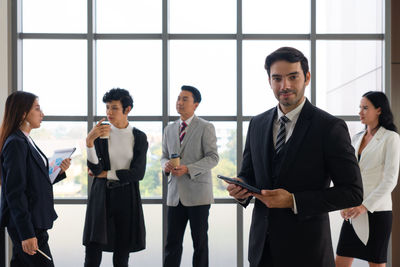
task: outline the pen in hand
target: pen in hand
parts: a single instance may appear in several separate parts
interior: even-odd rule
[[[49,260],[52,261],[52,259],[47,255],[39,249],[37,249],[37,251]]]

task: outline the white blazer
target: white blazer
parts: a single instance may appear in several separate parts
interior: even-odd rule
[[[392,210],[392,203],[391,194],[397,183],[399,173],[400,157],[400,137],[396,132],[388,130],[381,126],[363,150],[359,162],[359,166],[361,171],[364,193],[364,199],[362,204],[372,213],[376,211],[388,211]],[[352,220],[352,223],[356,233],[363,243],[366,244],[369,236],[369,226],[367,212]],[[356,156],[358,159],[358,153],[361,143],[366,131],[362,131],[352,138],[352,144],[355,149]]]

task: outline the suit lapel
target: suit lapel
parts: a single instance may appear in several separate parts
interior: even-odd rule
[[[311,123],[311,119],[313,115],[314,108],[307,100],[299,116],[297,121],[293,132],[289,140],[290,142],[288,146],[287,150],[283,159],[283,163],[281,168],[279,177],[284,177],[288,170],[295,160],[297,155],[296,151],[298,151],[301,145],[306,133],[309,128]]]
[[[185,136],[181,145],[180,146],[180,155],[182,155],[182,153],[186,145],[190,139],[193,133],[196,129],[198,125],[198,121],[199,119],[195,116],[194,116],[191,122],[187,128],[187,130]],[[178,130],[178,141],[179,139],[179,128]],[[178,129],[179,127],[179,122],[178,124]]]
[[[180,155],[181,146],[179,137],[180,125],[180,120],[178,119],[177,121],[173,122],[172,126],[171,124],[172,130],[172,131],[168,137],[167,137],[169,141],[173,143],[173,151],[170,151],[172,155],[173,154],[178,154]],[[169,156],[171,156],[170,154]]]
[[[48,179],[47,178],[48,182],[51,182],[49,178],[49,173],[48,169],[45,165],[42,158],[39,153],[41,153],[43,154],[47,162],[47,167],[48,165],[48,161],[46,156],[38,149],[38,150],[36,150],[37,146],[33,147],[32,143],[27,139],[30,137],[25,136],[25,134],[20,131],[18,132],[17,132],[20,136],[25,138],[28,144],[29,149],[35,161],[39,167]],[[41,152],[39,152],[37,151],[39,150]]]
[[[267,113],[264,120],[263,121],[263,125],[261,125],[258,129],[262,130],[261,131],[265,129],[265,132],[260,132],[258,135],[263,137],[263,142],[262,147],[264,148],[263,150],[263,154],[262,156],[263,162],[262,166],[265,166],[265,172],[269,178],[271,174],[271,162],[273,155],[274,151],[272,134],[273,132],[273,127],[274,121],[276,117],[277,111],[276,107],[275,109],[270,112]],[[272,188],[272,183],[271,179],[266,179],[265,181],[266,183],[264,188]]]
[[[45,159],[46,161],[46,165],[45,167],[48,173],[49,170],[49,164],[47,156],[45,155],[35,143],[33,140],[32,140],[35,145],[35,147],[39,152]]]
[[[374,148],[379,142],[384,134],[385,130],[383,127],[380,127],[370,141],[363,150],[361,156],[359,163],[360,166],[364,165],[364,158],[366,158],[362,155],[368,155],[368,151]],[[364,135],[360,138],[360,143],[358,147],[360,146],[362,140]],[[358,148],[356,151],[357,151],[358,154]]]
[[[358,158],[359,150],[362,140],[365,134],[365,131],[363,131],[362,134],[360,134],[359,138],[357,140],[354,145],[355,153],[356,158]]]

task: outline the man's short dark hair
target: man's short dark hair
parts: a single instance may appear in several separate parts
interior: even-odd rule
[[[194,102],[195,103],[200,103],[201,101],[201,95],[198,89],[192,86],[184,85],[181,88],[181,90],[183,90],[191,92],[193,96]]]
[[[270,76],[270,71],[271,65],[277,61],[283,60],[292,63],[300,62],[305,78],[309,70],[308,61],[307,59],[302,52],[294,48],[290,47],[281,47],[269,55],[267,57],[265,63],[265,69],[267,70],[268,76],[269,78]]]
[[[103,97],[103,103],[107,103],[116,100],[121,102],[123,108],[123,112],[125,112],[125,109],[130,106],[132,109],[133,105],[133,99],[130,94],[126,89],[118,88],[114,88],[107,92],[106,92],[104,96]]]

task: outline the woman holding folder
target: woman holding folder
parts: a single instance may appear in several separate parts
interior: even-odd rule
[[[145,226],[139,187],[139,181],[143,179],[145,173],[148,144],[146,135],[138,129],[129,125],[128,115],[132,108],[133,104],[132,98],[127,90],[118,88],[111,90],[104,95],[103,101],[106,105],[107,118],[111,125],[103,125],[104,118],[90,131],[86,139],[88,160],[89,174],[95,177],[91,189],[88,201],[83,239],[83,243],[86,247],[85,267],[95,267],[100,266],[103,251],[113,252],[113,264],[117,267],[128,267],[129,253],[145,249]]]
[[[39,128],[44,115],[41,111],[37,96],[31,93],[18,91],[11,94],[7,99],[0,132],[1,166],[1,177],[2,187],[0,220],[1,226],[6,227],[13,243],[13,255],[10,263],[10,267],[29,266],[54,266],[48,242],[47,230],[52,228],[53,222],[57,217],[54,207],[52,183],[49,177],[48,161],[45,155],[36,145],[30,136],[31,129]],[[60,164],[61,171],[53,183],[60,181],[66,177],[65,172],[70,167],[70,159],[66,159]]]
[[[362,123],[366,125],[366,129],[353,137],[352,142],[358,159],[362,177],[364,193],[364,199],[362,205],[341,211],[341,215],[345,220],[342,227],[338,244],[336,262],[336,267],[350,267],[355,257],[369,262],[369,267],[386,267],[388,245],[392,226],[392,204],[391,193],[396,186],[399,172],[400,156],[400,139],[393,121],[393,117],[388,100],[384,93],[375,91],[364,93],[360,103],[360,118]]]

